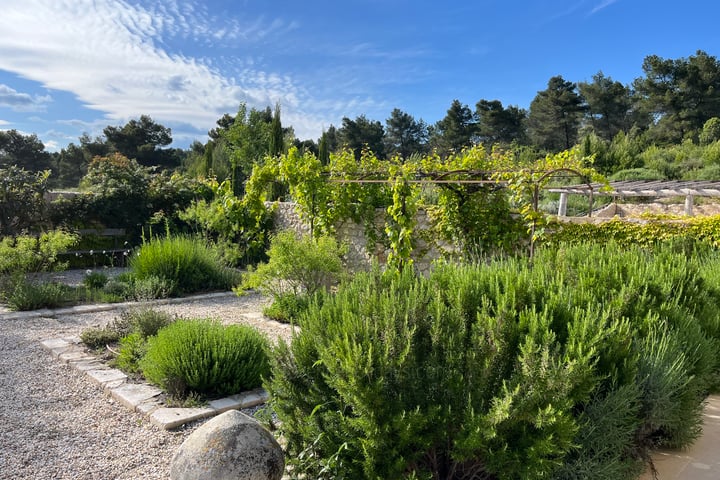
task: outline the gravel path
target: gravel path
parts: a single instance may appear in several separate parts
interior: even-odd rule
[[[101,389],[83,374],[55,360],[38,342],[51,338],[79,335],[81,331],[91,325],[101,325],[117,317],[119,310],[96,313],[13,319],[0,312],[0,479],[168,479],[169,463],[177,448],[199,423],[189,424],[175,431],[164,431],[149,423],[145,418],[112,401]],[[279,336],[289,339],[292,334],[288,326],[262,320],[257,314],[245,317],[241,314],[259,312],[267,300],[256,293],[241,297],[231,295],[202,299],[195,298],[182,303],[163,305],[156,308],[187,317],[219,318],[226,322],[250,323],[275,339]]]

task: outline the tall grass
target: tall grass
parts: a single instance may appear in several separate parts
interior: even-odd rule
[[[223,263],[217,251],[206,244],[203,240],[187,236],[169,236],[162,238],[155,237],[144,242],[136,254],[130,259],[129,266],[132,273],[136,279],[141,281],[155,277],[160,279],[166,283],[172,296],[202,291],[219,290],[229,290],[239,282],[239,275]]]

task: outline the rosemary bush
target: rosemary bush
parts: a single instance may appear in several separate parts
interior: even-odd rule
[[[160,386],[173,395],[182,396],[192,392],[210,395],[232,394],[260,386],[263,378],[269,374],[269,345],[267,339],[256,330],[244,325],[234,325],[224,326],[213,320],[179,320],[160,330],[157,335],[149,340],[147,352],[140,363],[143,373],[148,380]]]
[[[442,479],[635,478],[650,447],[686,447],[699,433],[703,398],[717,386],[718,362],[717,307],[720,303],[715,272],[703,274],[703,265],[717,265],[709,257],[695,258],[665,247],[652,252],[636,247],[621,249],[611,245],[586,245],[540,250],[532,261],[508,258],[474,266],[449,265],[437,268],[429,278],[416,278],[407,271],[395,276],[374,273],[361,275],[322,302],[312,303],[299,322],[301,329],[291,345],[279,344],[273,366],[273,378],[267,383],[296,476],[312,478],[433,478]]]

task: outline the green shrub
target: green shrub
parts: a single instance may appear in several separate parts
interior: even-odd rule
[[[572,407],[586,399],[593,382],[591,349],[582,354],[564,349],[549,330],[550,316],[515,304],[524,289],[503,285],[513,290],[493,307],[477,291],[496,282],[478,275],[443,272],[433,280],[414,279],[408,272],[389,282],[378,275],[363,275],[302,318],[300,332],[290,347],[280,344],[272,381],[268,384],[294,466],[300,474],[319,479],[322,471],[333,467],[327,478],[461,478],[474,472],[489,472],[501,478],[544,478],[552,472],[560,459],[571,447],[577,426],[571,414]],[[453,470],[457,476],[442,476]]]
[[[78,240],[77,236],[62,230],[53,230],[36,236],[30,235],[21,235],[13,237],[4,237],[0,239],[0,276],[4,275],[32,273],[46,271],[63,269],[64,265],[58,262],[58,254],[72,247]]]
[[[130,317],[126,314],[121,314],[121,316],[115,318],[106,325],[102,327],[91,327],[86,329],[81,332],[80,337],[83,342],[91,348],[103,348],[107,345],[117,343],[122,338],[132,333],[134,327]]]
[[[85,275],[83,279],[83,283],[87,288],[94,289],[103,289],[108,281],[108,276],[100,272],[90,272]]]
[[[116,367],[124,372],[133,374],[140,373],[141,369],[139,363],[142,358],[146,353],[147,349],[147,340],[139,332],[135,332],[120,339],[120,348],[117,357],[111,362],[112,366]]]
[[[159,330],[171,324],[176,318],[168,313],[148,308],[140,308],[124,312],[123,315],[132,326],[134,332],[137,333],[144,339],[155,336]]]
[[[661,246],[652,251],[610,244],[566,246],[538,251],[532,263],[517,259],[494,260],[478,266],[439,266],[429,277],[361,275],[322,302],[312,303],[299,322],[301,329],[290,346],[281,342],[274,360],[272,380],[267,383],[294,471],[309,478],[465,478],[477,473],[492,478],[634,478],[651,446],[685,447],[697,436],[703,398],[716,384],[719,364],[717,263],[704,256]],[[701,273],[710,264],[713,272]]]
[[[36,310],[42,308],[55,308],[64,305],[71,299],[72,291],[68,286],[58,283],[53,282],[41,283],[19,279],[18,281],[12,282],[12,286],[9,291],[4,294],[5,300],[11,310],[22,311]]]
[[[592,479],[598,480],[634,479],[644,471],[644,463],[632,450],[634,437],[640,426],[640,390],[637,384],[631,383],[595,396],[585,406],[578,418],[579,427],[574,446],[552,478],[558,480]]]
[[[179,320],[160,330],[156,337],[150,338],[147,353],[141,362],[142,372],[148,380],[160,386],[173,395],[182,395],[191,392],[213,395],[233,394],[260,386],[261,379],[269,373],[268,340],[251,327],[240,325],[224,326],[217,322],[208,320]]]
[[[715,163],[696,170],[687,171],[683,176],[682,180],[714,181],[720,180],[720,164]]]
[[[263,309],[263,314],[271,319],[285,323],[289,323],[299,318],[308,308],[312,298],[306,295],[296,295],[292,293],[284,293],[275,297],[270,305]]]
[[[50,176],[50,171],[31,172],[16,165],[3,166],[0,169],[0,226],[0,236],[15,235],[25,231],[39,231],[44,225],[46,203],[43,197],[48,188],[48,180]]]
[[[665,175],[657,170],[645,168],[631,168],[633,169],[621,170],[608,177],[610,181],[625,181],[656,180],[666,180]]]
[[[119,333],[111,329],[98,327],[92,327],[82,331],[80,335],[81,341],[89,347],[94,349],[103,348],[107,345],[118,342],[122,338]]]
[[[187,223],[207,240],[218,246],[219,251],[223,258],[229,265],[242,266],[254,264],[265,259],[268,234],[272,227],[272,215],[261,201],[254,206],[260,210],[249,208],[245,201],[237,197],[233,191],[232,183],[229,179],[220,183],[214,180],[209,180],[206,185],[213,190],[213,200],[201,199],[195,201],[182,212],[178,214],[179,218]]]
[[[114,344],[120,342],[122,338],[126,337],[132,334],[138,334],[143,339],[156,335],[158,330],[168,325],[174,321],[174,317],[167,313],[147,308],[140,308],[125,311],[106,325],[102,327],[92,327],[84,330],[80,336],[81,340],[87,345],[92,348],[100,348],[110,344]]]
[[[248,273],[244,278],[242,288],[259,288],[263,293],[271,295],[277,299],[287,293],[312,296],[317,292],[337,284],[344,272],[341,256],[344,251],[332,237],[326,236],[315,239],[309,236],[299,236],[291,231],[283,231],[272,237],[268,254],[269,262],[260,264],[255,271]]]
[[[154,238],[144,243],[138,251],[130,260],[129,265],[136,282],[145,280],[152,277],[162,280],[165,288],[171,288],[170,295],[176,295],[204,291],[222,289],[226,290],[232,288],[237,282],[238,276],[235,271],[225,266],[220,260],[216,251],[206,245],[202,240],[184,236],[170,236],[165,238]]]
[[[154,172],[155,168],[141,165],[134,159],[129,159],[118,153],[114,153],[106,156],[96,156],[88,166],[87,173],[79,182],[82,194],[56,200],[51,204],[50,217],[54,225],[62,225],[78,228],[86,228],[101,225],[108,228],[120,228],[125,230],[130,238],[139,238],[141,228],[152,222],[154,218],[161,217],[174,224],[177,212],[186,208],[193,200],[209,195],[208,188],[196,180],[180,174],[166,171]],[[94,248],[90,246],[84,249]]]
[[[109,279],[103,288],[103,292],[111,296],[115,297],[119,299],[124,300],[128,299],[132,297],[133,287],[131,283],[117,279]]]
[[[169,279],[153,275],[148,276],[140,279],[135,279],[130,285],[132,293],[132,298],[137,301],[146,301],[154,299],[168,298],[177,290],[175,282]]]

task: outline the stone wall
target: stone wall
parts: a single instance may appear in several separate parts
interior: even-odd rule
[[[380,233],[378,241],[374,246],[368,246],[369,242],[363,225],[349,221],[337,226],[337,233],[338,241],[347,245],[348,251],[346,258],[347,266],[352,270],[364,270],[370,267],[374,260],[384,265],[390,252],[387,246],[382,243],[386,240],[384,233]],[[416,238],[416,245],[413,254],[413,260],[418,271],[425,274],[430,270],[432,262],[442,257],[444,253],[454,250],[451,245],[437,241],[431,231],[432,223],[426,211],[420,210],[417,215],[417,224],[415,228]],[[310,234],[310,226],[300,218],[295,209],[295,204],[287,202],[275,202],[274,207],[274,223],[276,231],[289,230],[304,234]],[[384,209],[378,209],[376,216],[376,231],[383,232],[385,223],[385,213]]]

